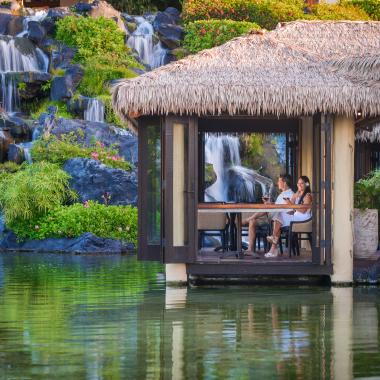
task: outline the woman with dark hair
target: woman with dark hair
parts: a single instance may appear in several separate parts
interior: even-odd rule
[[[310,207],[301,210],[297,210],[288,217],[290,218],[283,218],[282,213],[278,213],[274,219],[273,217],[273,235],[266,238],[272,244],[271,248],[269,252],[265,254],[265,257],[269,258],[278,256],[278,248],[277,248],[279,237],[280,239],[281,228],[284,227],[289,226],[291,221],[305,221],[311,217],[311,212],[312,198],[309,178],[306,176],[300,176],[297,183],[297,192],[290,198],[284,198],[285,202],[290,205],[294,204],[301,205],[310,205]]]

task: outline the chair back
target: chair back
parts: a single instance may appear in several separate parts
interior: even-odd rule
[[[214,212],[198,212],[198,220],[197,224],[198,226],[198,230],[224,230],[226,226],[227,219],[225,213]]]
[[[292,222],[291,225],[291,231],[294,233],[312,233],[312,218],[310,218],[306,220],[301,222]]]

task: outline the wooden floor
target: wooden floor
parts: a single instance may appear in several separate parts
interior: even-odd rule
[[[304,249],[300,251],[300,256],[294,256],[292,255],[290,259],[288,252],[285,250],[282,256],[280,255],[275,258],[265,258],[265,252],[263,251],[258,252],[261,258],[254,258],[249,255],[247,251],[244,252],[244,256],[240,255],[239,257],[238,253],[229,251],[223,252],[222,251],[216,252],[212,248],[204,249],[200,250],[198,256],[198,263],[236,263],[243,264],[241,263],[253,264],[276,263],[311,263],[311,252]]]

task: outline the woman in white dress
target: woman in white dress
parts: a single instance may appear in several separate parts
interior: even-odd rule
[[[306,176],[302,176],[298,178],[297,187],[297,192],[290,198],[284,198],[285,202],[290,205],[294,204],[301,205],[307,205],[311,206],[301,210],[298,210],[290,213],[289,217],[285,218],[282,217],[282,213],[277,213],[273,220],[273,235],[267,237],[267,240],[272,244],[269,252],[265,254],[265,257],[270,258],[278,256],[278,243],[280,236],[281,228],[289,226],[292,221],[300,222],[309,219],[311,215],[312,198],[309,178]]]

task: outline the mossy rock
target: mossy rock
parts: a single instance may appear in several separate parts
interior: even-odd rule
[[[137,24],[132,22],[127,22],[126,24],[127,30],[131,33],[133,33],[137,28]]]

